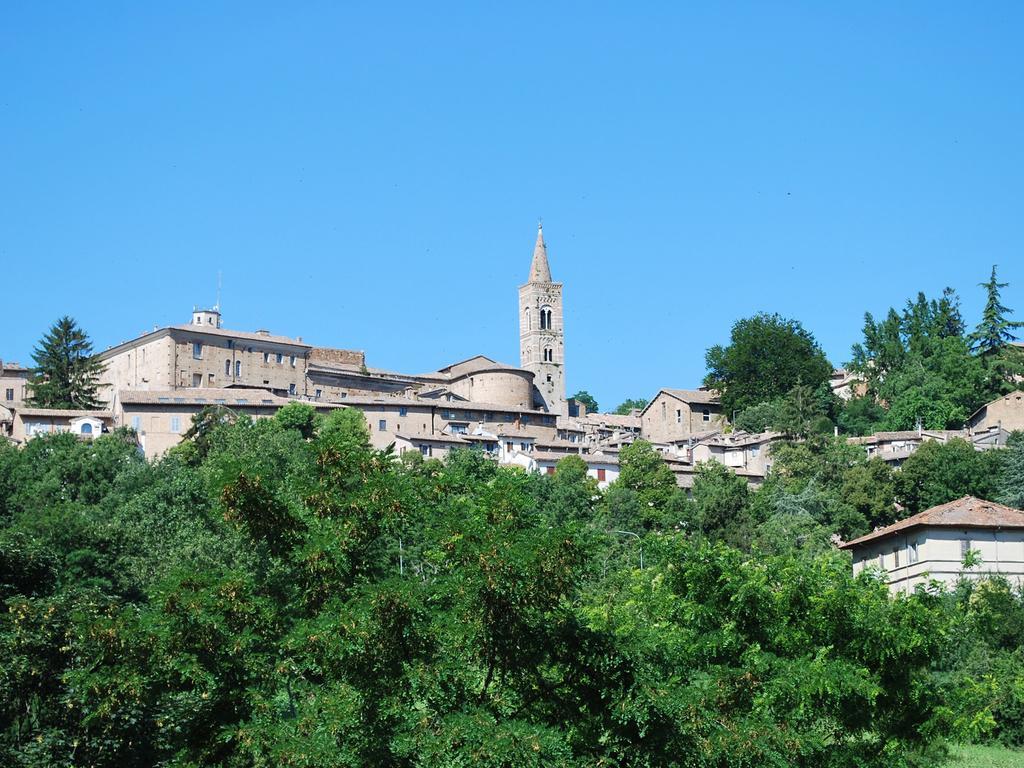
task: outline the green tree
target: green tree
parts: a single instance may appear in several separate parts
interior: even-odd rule
[[[724,412],[731,418],[733,414],[755,405],[783,397],[798,383],[814,389],[828,381],[832,368],[813,336],[798,321],[783,318],[776,314],[761,313],[738,321],[733,325],[729,346],[712,346],[706,353],[707,374],[704,384],[720,392]]]
[[[93,355],[92,346],[87,335],[72,318],[65,316],[57,321],[45,335],[33,353],[34,366],[31,370],[28,383],[31,394],[28,402],[37,407],[68,409],[94,409],[99,407],[97,396],[99,377],[103,370],[103,364]]]
[[[588,413],[595,413],[599,412],[599,407],[595,398],[586,391],[580,390],[570,398],[585,406]]]
[[[629,415],[633,410],[641,411],[646,407],[649,401],[645,398],[629,398],[624,401],[615,409],[614,413],[618,415]]]
[[[833,425],[829,417],[835,399],[826,383],[820,384],[817,391],[808,386],[798,383],[778,403],[775,413],[774,428],[792,437],[805,437],[811,434],[825,434],[832,431]]]
[[[779,414],[781,406],[781,399],[776,399],[751,406],[739,412],[733,421],[733,425],[736,429],[753,433],[760,433],[770,429],[779,422]]]
[[[906,459],[896,477],[896,500],[912,514],[968,495],[991,500],[995,495],[995,482],[1000,473],[1003,458],[1000,451],[977,452],[967,440],[957,438],[945,443],[926,441]]]
[[[865,315],[863,341],[854,345],[849,368],[863,377],[867,384],[868,396],[888,407],[881,427],[892,430],[907,430],[922,426],[927,429],[958,428],[974,410],[989,399],[991,391],[986,381],[986,370],[982,360],[972,354],[959,307],[959,300],[952,288],[947,288],[939,300],[930,300],[921,292],[914,301],[908,301],[901,313],[891,308],[883,321],[875,321],[870,312]]]
[[[843,403],[837,414],[837,424],[843,434],[856,436],[863,436],[873,434],[885,420],[886,412],[878,403],[873,396],[868,395],[851,398]]]
[[[750,492],[746,481],[724,465],[715,460],[697,464],[693,487],[693,503],[696,511],[695,518],[697,529],[710,539],[724,541],[734,546],[747,546],[753,531],[753,521],[749,511]]]
[[[1006,451],[1001,471],[996,484],[996,501],[1017,509],[1024,509],[1024,441],[1016,440]]]
[[[1000,291],[1010,284],[998,282],[996,275],[996,266],[993,265],[990,278],[987,282],[980,284],[980,287],[985,288],[987,297],[981,321],[969,338],[974,352],[984,356],[997,354],[1018,338],[1013,332],[1022,327],[1024,323],[1009,320],[1007,316],[1014,311],[1001,304]]]

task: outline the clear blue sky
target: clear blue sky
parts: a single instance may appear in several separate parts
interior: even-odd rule
[[[799,319],[815,334],[834,363],[846,361],[867,309],[880,313],[919,291],[959,288],[967,321],[975,323],[982,297],[977,285],[995,262],[1011,285],[1003,298],[1024,317],[1024,5],[1017,3],[466,3],[6,3],[0,14],[0,357],[26,362],[39,335],[62,313],[76,317],[101,349],[156,326],[187,321],[193,304],[213,304],[221,270],[226,326],[298,335],[316,344],[365,349],[369,365],[419,373],[477,353],[517,363],[517,286],[526,279],[538,216],[543,217],[555,279],[565,282],[567,375],[570,392],[585,387],[607,408],[626,398],[700,383],[706,347],[727,340],[732,321],[763,309]]]

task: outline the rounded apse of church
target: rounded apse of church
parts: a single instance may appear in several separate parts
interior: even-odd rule
[[[472,372],[450,383],[450,388],[454,393],[471,401],[494,404],[509,407],[529,409],[533,407],[533,373],[524,370],[511,368],[498,368]]]

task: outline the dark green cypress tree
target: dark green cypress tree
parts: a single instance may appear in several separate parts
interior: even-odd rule
[[[1008,316],[1014,311],[1001,304],[1000,290],[1008,286],[1008,283],[1001,283],[997,281],[995,264],[993,265],[990,280],[979,285],[987,290],[987,299],[981,321],[970,338],[973,351],[982,356],[987,356],[1000,352],[1011,342],[1018,338],[1011,332],[1023,326],[1021,322],[1009,321]]]
[[[51,327],[33,353],[34,366],[29,377],[30,398],[29,402],[32,406],[63,409],[93,409],[99,407],[97,398],[98,378],[104,368],[92,352],[92,344],[87,335],[71,317],[64,316]]]

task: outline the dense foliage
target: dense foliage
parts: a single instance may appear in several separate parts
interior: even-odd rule
[[[33,353],[34,366],[31,370],[29,381],[31,404],[38,407],[66,409],[90,409],[98,407],[97,393],[99,376],[102,371],[102,365],[93,354],[92,345],[87,335],[72,318],[65,316],[58,320],[45,335]]]
[[[929,764],[945,738],[991,733],[1015,743],[1021,730],[1020,689],[1003,683],[1021,670],[1012,621],[1022,622],[1020,596],[1006,590],[979,597],[922,593],[893,599],[876,576],[851,577],[849,560],[828,546],[828,527],[855,511],[871,521],[882,515],[874,483],[892,483],[882,468],[829,443],[807,454],[795,443],[777,482],[755,494],[718,464],[703,467],[688,500],[648,444],[640,442],[623,453],[622,479],[602,494],[577,456],[564,459],[551,477],[498,466],[478,452],[456,452],[443,462],[370,450],[361,413],[341,409],[324,422],[297,404],[264,421],[230,420],[213,411],[198,417],[189,438],[158,463],[144,463],[126,432],[83,443],[68,434],[39,437],[20,450],[0,447],[0,764],[16,766],[129,765],[206,766],[541,766],[904,766]],[[836,509],[825,499],[835,486],[850,498],[850,508]]]
[[[747,408],[782,397],[799,384],[815,389],[828,381],[832,368],[813,336],[797,321],[764,312],[734,323],[728,347],[717,345],[707,350],[706,359],[708,371],[704,384],[720,392],[723,409],[728,417]]]

